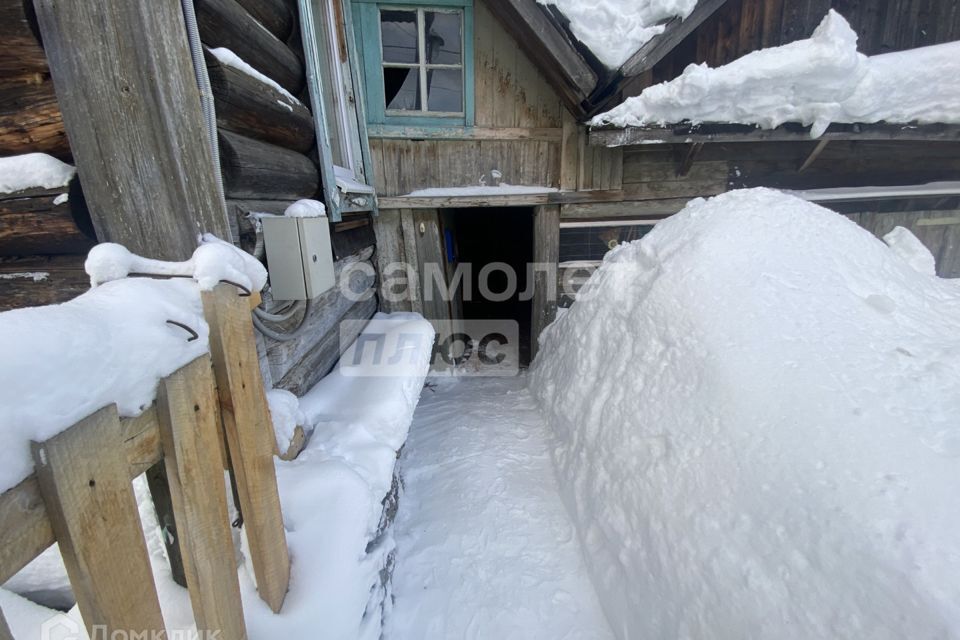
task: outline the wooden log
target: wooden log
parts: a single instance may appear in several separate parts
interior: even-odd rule
[[[4,45],[0,50],[0,77],[7,77],[31,73],[45,73],[47,69],[47,60],[36,31],[32,3],[28,0],[0,0],[0,41]]]
[[[310,197],[316,194],[319,184],[319,177],[316,166],[308,157],[281,147],[242,136],[238,134],[221,130],[219,134],[222,171],[225,195],[230,198],[259,198],[292,200]]]
[[[0,311],[25,307],[60,303],[76,297],[89,289],[89,277],[83,269],[84,255],[64,255],[58,256],[36,257],[0,260]]]
[[[78,197],[69,199],[67,188],[33,191],[29,195],[11,194],[0,194],[0,256],[21,256],[84,253],[97,241],[82,197],[76,187],[72,190]]]
[[[280,611],[289,585],[290,564],[276,480],[274,461],[275,439],[260,371],[249,306],[232,285],[219,285],[216,289],[202,294],[205,315],[210,329],[210,347],[219,394],[221,416],[225,433],[257,585],[260,596],[275,613]]]
[[[312,147],[315,141],[313,116],[301,102],[291,100],[276,89],[234,68],[220,63],[214,56],[206,54],[207,66],[215,102],[217,122],[219,128],[304,153]]]
[[[211,151],[208,144],[180,3],[172,0],[149,2],[106,0],[95,2],[62,2],[58,0],[35,0],[37,16],[63,116],[98,239],[122,243],[133,252],[165,260],[184,260],[194,252],[198,232],[210,232],[227,239],[230,232],[222,199],[218,194]]]
[[[224,639],[240,640],[246,637],[246,632],[218,444],[220,436],[217,411],[217,395],[209,357],[205,354],[161,381],[158,391],[157,404],[164,456],[175,518],[179,525],[178,543],[182,554],[187,584],[197,628],[201,634],[218,631]]]
[[[304,68],[302,62],[286,45],[271,33],[235,0],[199,0],[195,3],[198,26],[203,43],[212,48],[224,47],[231,50],[251,66],[278,83],[296,96],[305,83]]]
[[[283,0],[238,0],[241,6],[275,36],[283,42],[291,35],[294,23],[294,15],[291,5]]]
[[[352,305],[337,321],[338,328],[325,334],[299,363],[290,368],[284,376],[276,383],[276,387],[288,390],[297,395],[302,395],[333,369],[341,355],[356,338],[365,324],[377,312],[377,300],[375,296]]]
[[[114,632],[161,633],[165,630],[132,486],[129,480],[126,461],[120,456],[110,455],[122,445],[116,405],[110,405],[43,443],[33,443],[34,459],[41,492],[85,626],[92,638],[96,627],[103,626],[107,636]]]
[[[548,205],[534,208],[534,236],[533,263],[556,266],[559,258],[560,205]],[[543,329],[555,319],[557,310],[557,277],[538,268],[534,273],[534,295],[532,303],[531,362],[538,352],[538,339]]]
[[[62,159],[70,159],[71,153],[61,113],[50,76],[44,72],[0,79],[0,156],[14,155],[32,152],[43,152]]]
[[[304,320],[308,328],[300,338],[282,342],[265,337],[267,359],[270,365],[272,377],[276,380],[282,379],[288,370],[304,359],[318,342],[328,333],[337,331],[339,320],[357,301],[374,296],[373,286],[377,276],[369,258],[373,251],[358,255],[335,263],[336,285],[311,302],[310,312]]]

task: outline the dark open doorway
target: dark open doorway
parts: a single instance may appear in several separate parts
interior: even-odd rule
[[[532,301],[521,293],[528,292],[528,269],[533,257],[533,209],[529,207],[446,209],[441,212],[447,259],[462,265],[470,264],[470,297],[461,295],[453,313],[467,320],[514,320],[518,323],[520,339],[519,354],[521,367],[530,363],[530,346]],[[496,262],[506,263],[516,275],[516,289],[511,297],[503,301],[490,300],[481,294],[479,278],[483,267]],[[504,292],[508,286],[508,276],[500,270],[492,270],[487,280],[488,288],[495,293]]]

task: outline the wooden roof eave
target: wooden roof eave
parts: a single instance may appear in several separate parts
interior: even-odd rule
[[[592,146],[615,147],[656,144],[723,143],[769,141],[811,141],[810,127],[790,122],[773,129],[763,129],[753,125],[713,123],[694,124],[682,123],[673,125],[642,127],[601,127],[590,129],[588,143]],[[856,123],[852,124],[834,123],[817,140],[953,141],[960,142],[960,124],[902,124],[882,123],[868,124]]]
[[[490,10],[540,70],[575,116],[581,119],[587,115],[586,101],[598,84],[598,75],[579,51],[568,33],[545,8],[534,0],[486,0]]]

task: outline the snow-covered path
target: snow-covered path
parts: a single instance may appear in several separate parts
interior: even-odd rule
[[[398,556],[393,578],[395,606],[386,626],[390,640],[450,639],[521,639],[525,640],[604,639],[613,637],[588,578],[574,530],[558,494],[544,424],[521,378],[442,380],[434,390],[424,390],[401,461],[405,486],[395,526]]]

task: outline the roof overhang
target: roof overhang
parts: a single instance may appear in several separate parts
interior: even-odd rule
[[[695,124],[682,123],[673,125],[642,127],[602,127],[590,129],[588,143],[592,146],[614,147],[657,144],[710,143],[754,142],[761,141],[862,140],[937,141],[960,142],[960,125],[948,124],[890,124],[886,123],[866,124],[833,124],[820,136],[813,138],[810,133],[810,127],[794,123],[785,124],[773,129],[763,129],[753,125],[710,123]]]

